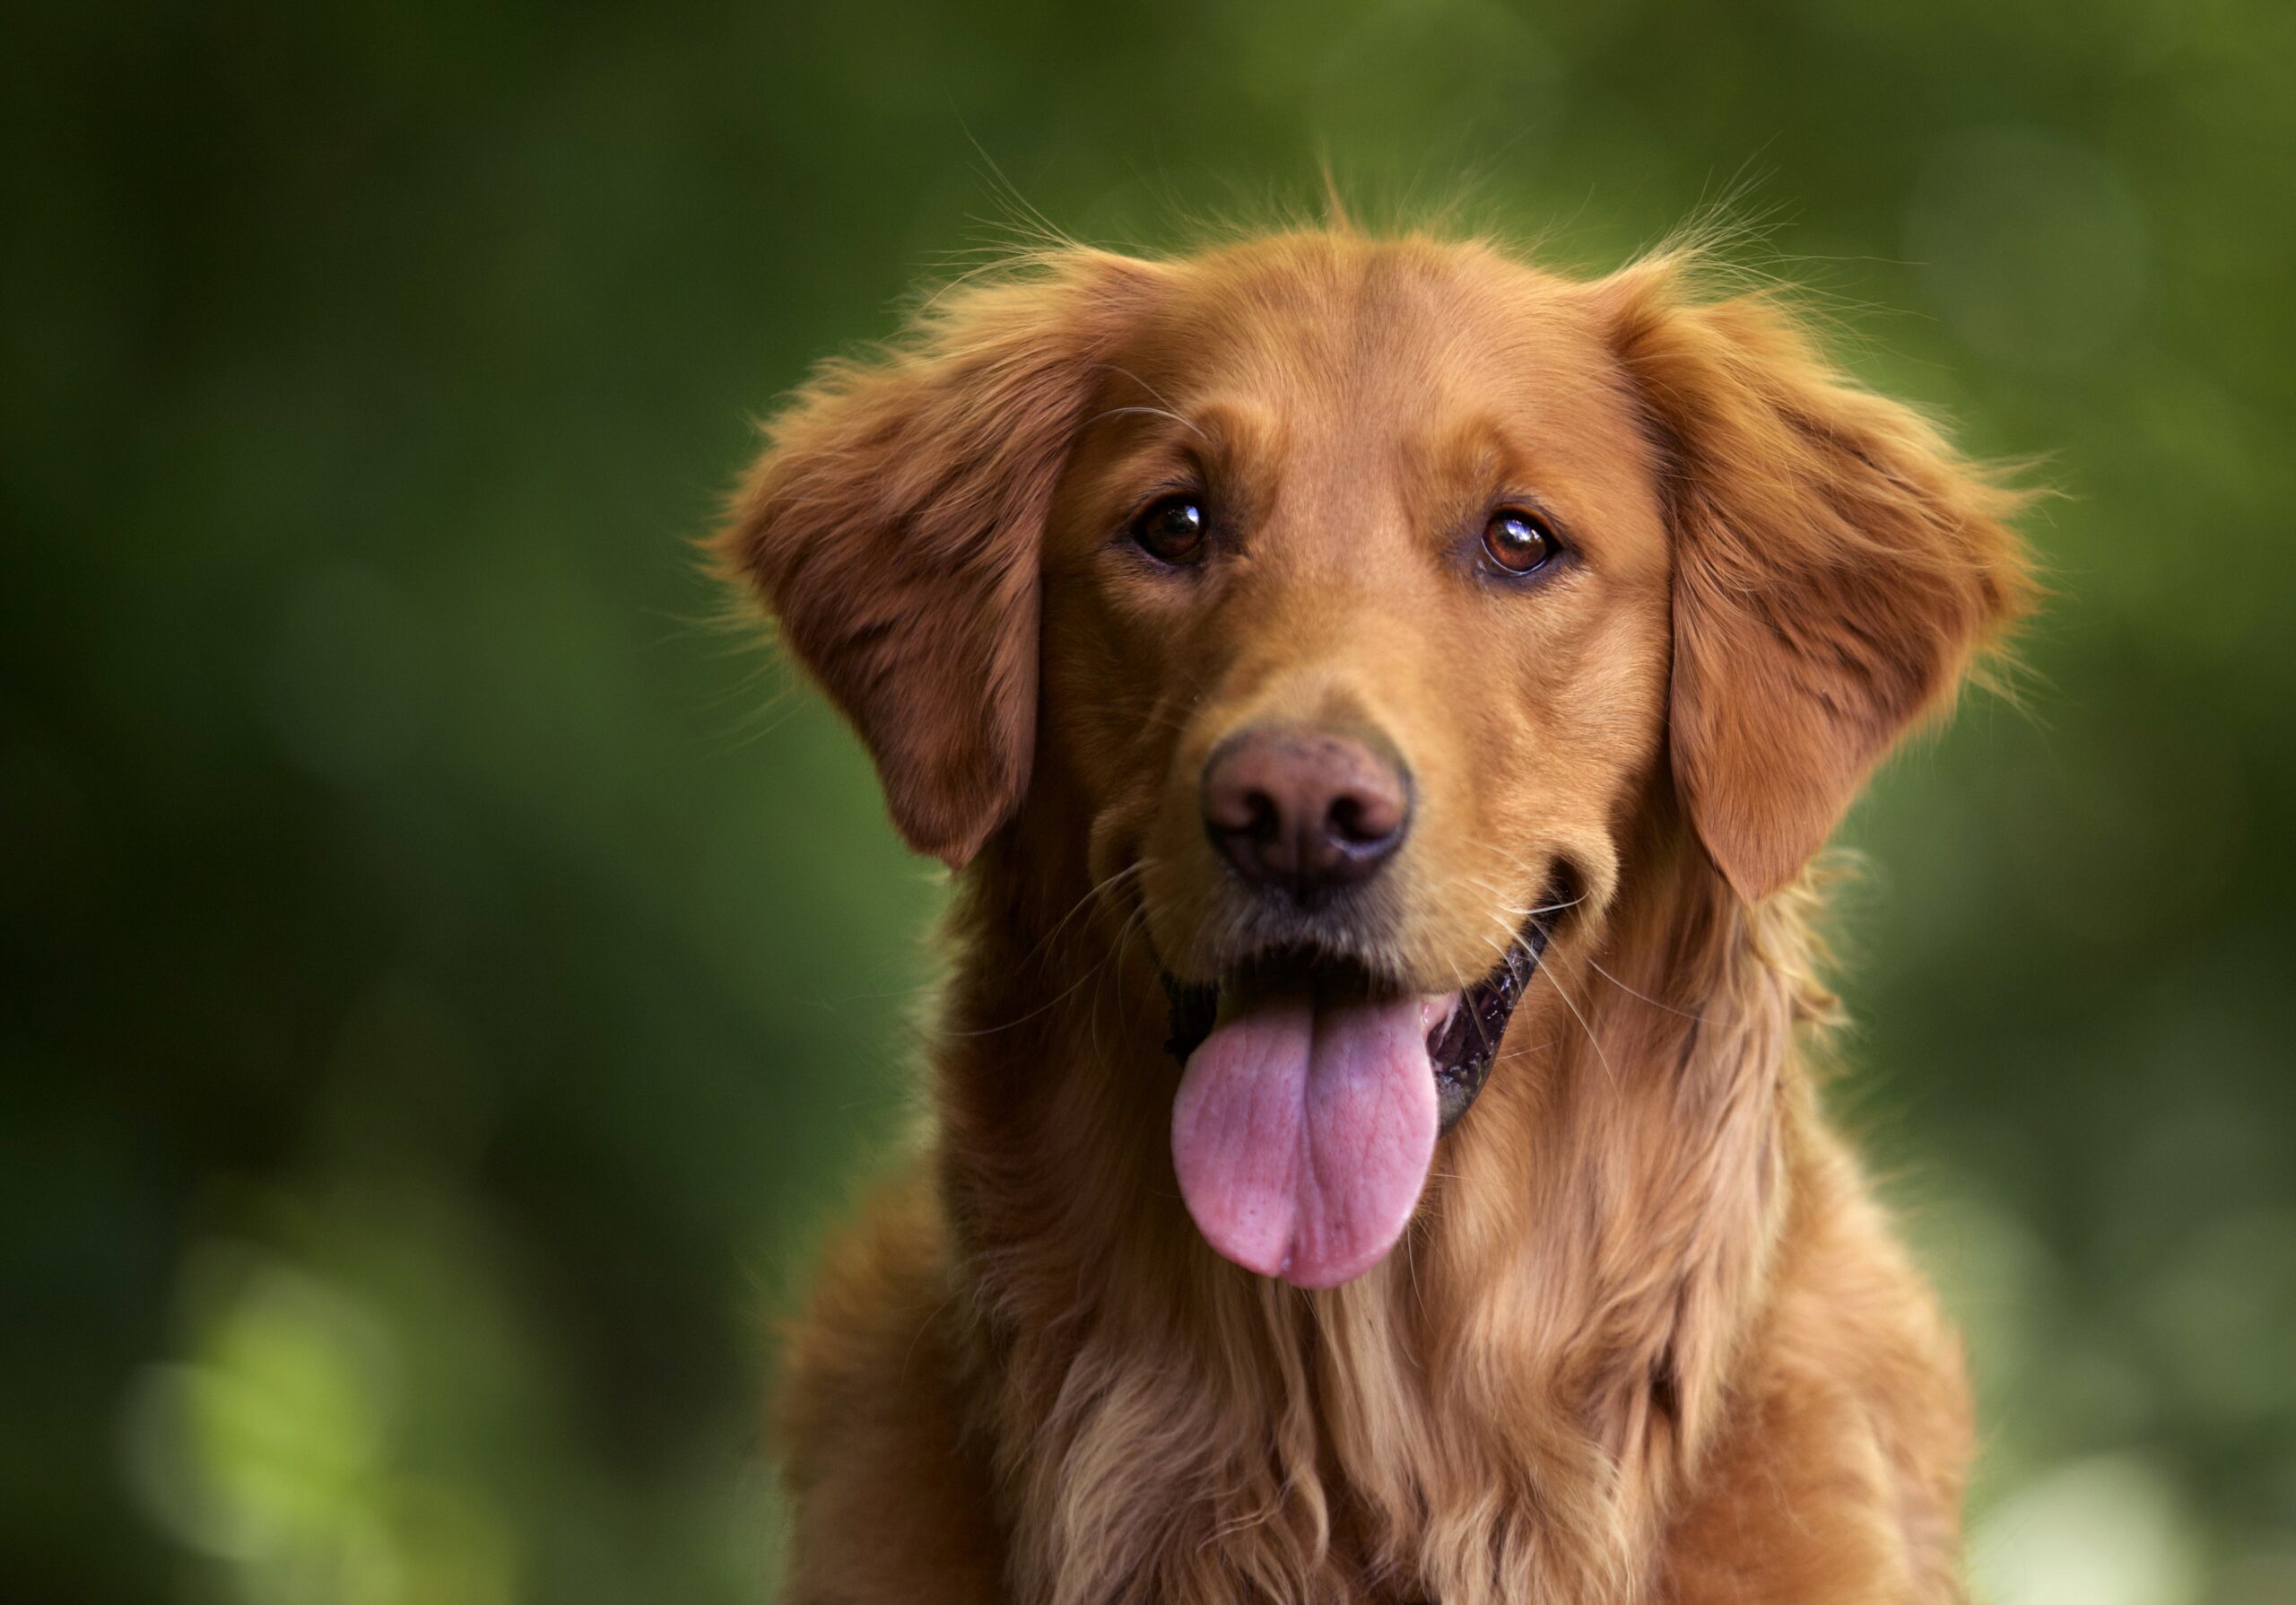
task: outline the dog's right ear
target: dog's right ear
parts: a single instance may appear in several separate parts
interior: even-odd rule
[[[961,868],[1015,809],[1029,781],[1036,721],[1039,547],[1056,484],[1105,355],[1131,322],[1158,271],[1150,264],[1109,254],[1072,249],[1049,254],[997,278],[944,292],[874,360],[828,362],[766,426],[764,445],[714,546],[726,569],[756,591],[779,624],[784,648],[818,680],[872,753],[894,824],[910,847]]]

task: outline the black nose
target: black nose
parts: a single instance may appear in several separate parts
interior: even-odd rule
[[[1210,840],[1244,878],[1256,885],[1286,891],[1301,900],[1366,879],[1391,857],[1406,833],[1410,810],[1409,780],[1399,760],[1351,737],[1300,727],[1266,726],[1247,728],[1222,741],[1205,765],[1201,803]]]

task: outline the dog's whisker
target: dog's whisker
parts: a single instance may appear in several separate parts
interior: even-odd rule
[[[1111,942],[1109,953],[1068,987],[1037,1007],[1010,1020],[970,1031],[944,1033],[954,1041],[981,1037],[1008,1031],[1052,1010],[1100,974],[1123,946],[1134,922],[1145,920],[1146,904],[1138,903]],[[1030,963],[1091,900],[1154,861],[1144,858],[1110,875],[1080,899],[1045,938],[1040,939],[1022,964]]]
[[[1154,860],[1144,856],[1118,868],[1088,889],[1031,949],[1022,961],[1024,965],[1033,962],[1062,932],[1077,915],[1096,899],[1128,877],[1144,872]]]
[[[1109,978],[1118,972],[1118,962],[1135,938],[1146,929],[1150,911],[1144,900],[1136,899],[1133,911],[1119,926],[1105,954],[1088,973],[1088,978],[1096,981],[1088,1024],[1089,1038],[1097,1051],[1105,1040],[1100,1026],[1100,1013],[1107,993]]]
[[[1164,407],[1147,406],[1131,406],[1109,408],[1095,414],[1087,421],[1087,425],[1111,418],[1128,415],[1145,415],[1168,419],[1202,438],[1202,432],[1186,419]]]
[[[1535,957],[1534,972],[1546,976],[1556,993],[1578,1024],[1605,1075],[1614,1087],[1618,1083],[1618,1077],[1591,1025],[1585,1015],[1562,986],[1554,967],[1545,962],[1543,955]]]
[[[1534,973],[1545,975],[1560,999],[1577,1021],[1587,1042],[1612,1082],[1616,1083],[1616,1073],[1589,1021],[1561,983],[1546,953],[1542,951],[1532,954]],[[1557,912],[1583,902],[1583,896],[1537,910],[1540,913]],[[1497,888],[1471,877],[1470,881],[1494,896],[1498,895]],[[1510,930],[1508,943],[1498,949],[1502,957],[1515,938]],[[1501,916],[1492,916],[1494,920],[1503,923]],[[1474,1022],[1480,1031],[1480,1020]]]
[[[1585,961],[1590,968],[1613,986],[1634,999],[1683,1018],[1695,1022],[1704,1019],[1703,1014],[1684,1010],[1643,993],[1622,981],[1589,955]]]
[[[1187,428],[1207,444],[1211,443],[1200,429],[1173,410],[1170,399],[1160,390],[1132,370],[1114,362],[1102,362],[1092,364],[1095,370],[1117,374],[1136,384],[1158,404],[1158,407],[1135,410],[1157,412]]]

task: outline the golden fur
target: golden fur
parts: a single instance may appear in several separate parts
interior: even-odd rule
[[[1334,230],[1279,234],[1162,263],[1064,249],[941,297],[895,348],[824,370],[778,416],[718,546],[871,749],[904,836],[959,868],[946,937],[956,964],[929,1045],[934,1124],[917,1162],[832,1245],[788,1348],[779,1421],[793,1517],[788,1601],[1571,1602],[1959,1601],[1958,1505],[1972,1437],[1957,1344],[1819,1110],[1807,1056],[1832,1007],[1818,981],[1808,862],[1884,750],[1951,697],[1970,659],[2027,596],[2008,496],[1913,414],[1837,373],[1775,297],[1702,295],[1679,256],[1585,283],[1544,274],[1489,246]],[[1167,1139],[1176,1079],[1157,968],[1205,980],[1255,939],[1214,869],[1196,811],[1196,775],[1221,734],[1270,713],[1372,722],[1402,742],[1422,787],[1411,844],[1381,884],[1365,960],[1431,991],[1474,979],[1558,873],[1575,894],[1480,1101],[1448,1137],[1405,1241],[1358,1280],[1312,1294],[1249,1275],[1211,1252],[1180,1206]],[[1573,566],[1538,589],[1500,592],[1461,577],[1451,534],[1496,492],[1528,486],[1565,522]],[[1181,477],[1205,484],[1240,536],[1216,572],[1177,584],[1127,560],[1111,536],[1145,496]]]

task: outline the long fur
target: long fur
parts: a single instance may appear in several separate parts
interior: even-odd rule
[[[1320,1293],[1249,1277],[1208,1252],[1178,1203],[1166,1145],[1173,1085],[1145,881],[1167,864],[1107,865],[1110,833],[1087,773],[1113,763],[1037,722],[1050,686],[1101,685],[1100,661],[1037,631],[1035,555],[1058,525],[1058,462],[1104,402],[1122,323],[1185,269],[1081,257],[1024,275],[1025,299],[964,313],[952,355],[929,334],[882,371],[839,370],[796,402],[752,479],[721,546],[871,746],[910,839],[964,865],[943,938],[954,966],[928,1049],[935,1119],[915,1160],[830,1250],[811,1308],[791,1333],[779,1423],[795,1515],[787,1598],[828,1601],[1563,1602],[1960,1601],[1957,1511],[1972,1435],[1958,1347],[1820,1110],[1814,1063],[1835,1007],[1822,981],[1813,855],[1872,765],[1907,727],[1946,704],[1974,652],[2022,606],[2028,583],[2003,493],[1910,414],[1851,386],[1773,301],[1700,302],[1676,264],[1645,265],[1589,287],[1537,281],[1608,355],[1585,393],[1614,395],[1672,546],[1671,658],[1662,728],[1623,737],[1600,778],[1608,833],[1585,892],[1511,1026],[1488,1091],[1450,1138],[1405,1243],[1368,1275]],[[1234,316],[1339,282],[1367,242],[1333,234],[1290,247],[1309,268],[1254,280]],[[1500,273],[1471,248],[1422,245],[1398,272]],[[1042,691],[1007,636],[976,641],[985,607],[1047,656]],[[977,554],[920,567],[914,554],[935,540]]]

